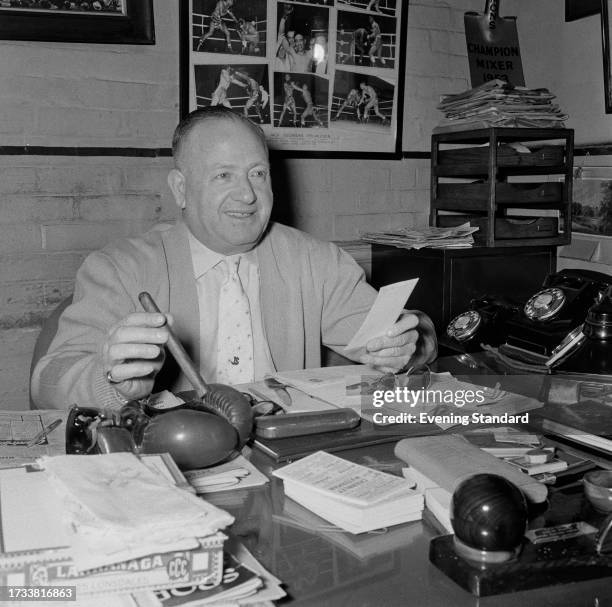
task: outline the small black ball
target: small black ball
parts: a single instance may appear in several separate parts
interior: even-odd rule
[[[453,494],[451,506],[451,520],[456,537],[465,544],[475,549],[493,551],[512,550],[520,545],[526,528],[527,520],[527,505],[523,493],[511,482],[500,476],[492,474],[477,474],[462,481]]]

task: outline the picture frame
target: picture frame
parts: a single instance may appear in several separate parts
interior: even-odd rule
[[[601,9],[601,0],[565,0],[565,21],[568,22],[574,21],[585,17],[599,13]]]
[[[260,125],[265,132],[271,154],[296,157],[375,158],[402,158],[401,143],[408,0],[197,0],[187,0],[180,3],[180,118],[197,108],[221,104],[243,113]]]
[[[153,0],[85,0],[81,1],[59,0],[28,0],[19,4],[11,2],[9,6],[3,6],[8,3],[4,1],[0,7],[0,39],[11,40],[121,44],[155,44],[153,8]]]
[[[604,75],[605,111],[606,115],[612,113],[612,49],[611,45],[612,37],[612,0],[601,0],[601,16],[603,61]]]
[[[581,167],[576,170],[577,176],[574,180],[573,188],[572,217],[572,232],[602,237],[612,238],[612,169],[608,167]]]

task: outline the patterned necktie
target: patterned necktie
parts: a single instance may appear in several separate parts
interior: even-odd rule
[[[217,381],[231,385],[241,383],[254,381],[253,342],[251,318],[249,301],[241,283],[238,271],[241,256],[231,256],[222,262],[227,270],[226,279],[221,288],[219,298],[218,334],[217,339]]]

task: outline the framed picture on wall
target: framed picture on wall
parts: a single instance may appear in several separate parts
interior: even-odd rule
[[[612,39],[612,0],[601,0],[602,43],[604,74],[605,108],[606,113],[612,113],[612,49],[611,45]]]
[[[193,110],[211,105],[223,105],[243,114],[260,125],[266,134],[271,152],[304,157],[401,157],[401,141],[407,14],[407,0],[285,0],[187,0],[180,4],[181,75],[180,79],[181,117]]]
[[[61,42],[74,42],[120,44],[154,44],[153,0],[2,0],[0,4],[0,39]]]
[[[607,167],[586,167],[579,169],[579,175],[573,182],[572,222],[572,232],[612,237],[612,170]]]

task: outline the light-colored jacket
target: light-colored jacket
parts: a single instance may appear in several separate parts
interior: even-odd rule
[[[173,314],[173,329],[193,360],[199,365],[199,305],[187,236],[187,227],[181,222],[171,227],[151,230],[141,237],[121,240],[89,255],[77,273],[73,303],[62,315],[56,336],[47,353],[39,362],[33,374],[31,387],[33,400],[39,408],[64,408],[73,405],[102,407],[119,405],[116,393],[106,379],[102,366],[101,349],[109,329],[128,314],[142,310],[137,295],[145,290],[151,293],[161,310]],[[337,350],[347,344],[361,324],[376,297],[376,291],[365,282],[364,273],[351,257],[333,244],[320,241],[296,229],[273,223],[257,247],[257,254],[260,271],[260,292],[264,329],[276,370],[288,370],[321,366],[321,344]],[[155,391],[166,389],[174,391],[192,389],[168,353],[163,369],[156,378]]]

